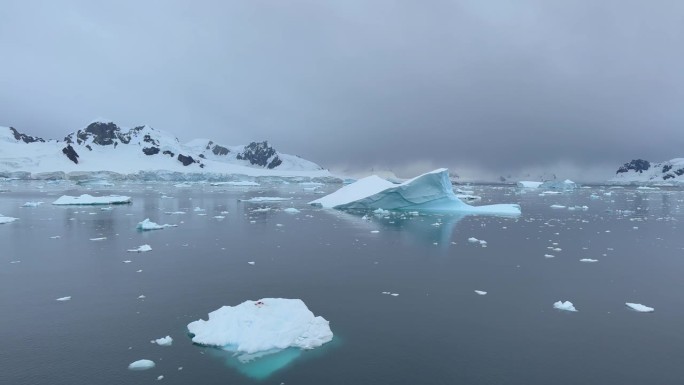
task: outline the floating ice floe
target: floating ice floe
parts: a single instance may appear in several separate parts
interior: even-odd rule
[[[572,302],[568,301],[558,301],[554,303],[553,307],[559,310],[575,312],[577,311]]]
[[[580,262],[592,263],[597,262],[599,261],[596,259],[586,258],[582,258],[584,259],[580,259]]]
[[[56,299],[56,301],[58,301],[62,302],[71,300],[72,297],[70,296],[64,296],[66,297],[61,297]]]
[[[487,293],[486,291],[476,290],[474,290],[475,293],[479,295],[486,295]]]
[[[333,334],[329,326],[329,322],[320,316],[315,316],[300,299],[265,298],[258,301],[247,301],[235,306],[224,306],[210,313],[207,321],[201,319],[187,324],[188,330],[192,335],[192,342],[202,345],[216,347],[235,353],[241,361],[247,362],[264,355],[271,354],[287,348],[312,349],[320,346],[332,340]]]
[[[19,219],[17,218],[11,217],[7,217],[3,216],[0,214],[0,224],[5,224],[13,222],[17,220]]]
[[[283,213],[284,212],[292,214],[300,213],[300,210],[296,209],[297,208],[289,207],[291,208],[287,208],[283,209]]]
[[[291,198],[279,197],[255,197],[251,198],[238,200],[244,202],[256,203],[265,202],[275,202],[291,200]]]
[[[539,188],[542,184],[544,182],[528,181],[521,181],[517,182],[517,187],[520,188],[531,189],[535,189]]]
[[[42,204],[45,202],[39,201],[41,202],[31,201],[30,201],[23,204],[22,207],[37,207]]]
[[[568,179],[562,181],[547,181],[541,184],[539,188],[545,189],[565,191],[572,190],[576,189],[578,187],[576,183]]]
[[[155,365],[154,361],[146,359],[142,359],[136,361],[129,364],[128,369],[133,370],[145,370],[150,369],[155,367]]]
[[[654,308],[646,306],[641,304],[635,303],[626,303],[626,306],[638,312],[654,312]]]
[[[135,249],[130,249],[126,251],[129,252],[139,252],[137,253],[144,252],[148,252],[152,250],[151,246],[147,244],[144,244]]]
[[[168,336],[153,340],[150,342],[162,346],[171,346],[173,341],[172,337]]]
[[[559,205],[555,204],[553,205],[551,205],[550,208],[559,209],[563,209],[567,207],[563,205]]]
[[[260,186],[260,184],[252,181],[230,181],[228,182],[218,182],[210,183],[211,186]]]
[[[374,210],[380,208],[387,210],[416,210],[470,214],[521,215],[520,206],[516,204],[502,204],[478,206],[471,206],[460,200],[454,192],[449,178],[447,169],[437,169],[397,185],[374,175],[361,179],[319,199],[309,202],[309,204],[326,208]]]
[[[84,194],[78,197],[65,195],[59,198],[52,203],[54,205],[99,205],[120,204],[124,204],[131,203],[131,197],[125,196],[113,196],[115,195],[96,197],[88,194]]]
[[[151,221],[148,218],[143,221],[137,224],[136,228],[141,231],[158,230],[163,229],[167,227],[177,227],[177,225],[167,224],[165,224],[161,225]]]
[[[107,239],[107,237],[99,237],[95,238],[90,238],[90,241],[102,241]]]

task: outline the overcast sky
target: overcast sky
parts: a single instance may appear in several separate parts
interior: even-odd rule
[[[174,133],[183,141],[202,136],[231,145],[266,139],[282,152],[297,154],[333,169],[386,168],[403,175],[445,165],[458,173],[503,175],[531,170],[556,171],[574,176],[579,171],[613,172],[622,163],[637,157],[658,161],[684,156],[684,1],[594,1],[414,1],[345,0],[273,1],[68,1],[0,0],[0,123],[34,135],[61,138],[97,117],[106,117],[125,127],[145,124]]]

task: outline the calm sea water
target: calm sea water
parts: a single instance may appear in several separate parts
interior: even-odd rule
[[[0,384],[141,384],[150,383],[187,384],[676,384],[684,379],[684,239],[680,225],[684,217],[684,192],[676,190],[643,191],[595,187],[561,195],[543,196],[509,187],[473,186],[485,203],[520,203],[524,214],[518,218],[441,216],[381,217],[317,209],[305,204],[319,196],[296,185],[277,187],[227,188],[204,186],[178,188],[170,184],[128,184],[92,189],[65,184],[3,182],[0,187],[0,213],[21,220],[0,226]],[[334,341],[314,351],[288,351],[249,365],[238,364],[230,354],[191,344],[185,325],[222,306],[265,297],[301,298],[315,314],[327,318],[335,335]],[[134,203],[103,211],[98,207],[60,207],[49,204],[61,194],[130,194]],[[137,232],[136,224],[146,218],[179,226],[151,232]],[[290,197],[290,202],[256,204],[237,201],[254,196]],[[131,372],[127,364],[142,358],[155,360],[155,369]],[[560,312],[551,307],[558,300],[572,300],[579,312]],[[643,303],[656,309],[654,313],[638,313],[627,308],[625,302]],[[149,341],[169,334],[175,339],[171,347],[156,346]],[[125,252],[147,243],[154,249],[146,254]],[[587,206],[587,210],[552,209],[550,205]],[[27,201],[47,202],[34,208],[19,207]],[[285,207],[299,208],[299,215],[281,211]],[[467,240],[472,237],[486,241],[486,247]],[[599,259],[596,263],[580,263],[581,258]],[[55,301],[69,295],[72,301]]]

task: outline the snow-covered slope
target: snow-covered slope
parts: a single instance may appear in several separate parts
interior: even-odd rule
[[[625,164],[618,169],[614,178],[610,179],[611,182],[624,183],[684,183],[684,158],[676,158],[668,161],[658,163],[654,163],[641,159],[633,160]]]
[[[175,173],[238,174],[251,176],[330,177],[329,171],[310,161],[291,155],[278,152],[266,142],[255,142],[240,146],[225,146],[206,139],[199,139],[183,144],[172,134],[147,126],[124,129],[111,122],[98,121],[90,124],[85,128],[69,134],[62,140],[46,140],[19,133],[16,129],[9,127],[0,127],[0,173],[20,172],[43,173],[80,171],[85,172],[107,171],[125,174],[164,171]]]

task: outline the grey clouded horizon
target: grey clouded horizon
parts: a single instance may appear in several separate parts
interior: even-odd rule
[[[387,168],[406,174],[441,165],[456,171],[500,175],[528,170],[611,173],[621,164],[636,157],[657,161],[684,156],[684,2],[674,1],[325,1],[28,1],[0,0],[0,123],[31,134],[58,139],[102,115],[125,127],[146,124],[178,135],[182,142],[200,136],[230,145],[268,139],[279,151],[296,154],[328,167],[342,169]]]

